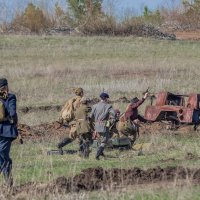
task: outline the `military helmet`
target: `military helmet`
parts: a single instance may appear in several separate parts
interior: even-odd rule
[[[83,94],[83,89],[81,88],[77,88],[73,89],[74,93],[78,96],[84,95]]]
[[[136,103],[140,100],[136,97],[135,96],[132,100],[131,98],[131,103]]]

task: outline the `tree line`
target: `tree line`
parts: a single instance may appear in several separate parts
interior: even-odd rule
[[[31,33],[41,33],[50,28],[59,27],[68,27],[76,29],[82,33],[90,35],[90,34],[100,35],[104,34],[107,35],[130,35],[135,27],[142,24],[146,24],[158,27],[162,26],[163,24],[172,23],[179,28],[186,29],[195,29],[200,27],[200,0],[187,1],[183,1],[179,8],[173,9],[165,8],[163,7],[155,11],[151,11],[147,6],[144,6],[143,14],[140,16],[127,16],[122,20],[117,19],[116,17],[110,14],[105,13],[102,8],[103,0],[66,0],[66,5],[67,3],[69,9],[65,10],[57,3],[55,4],[53,12],[51,14],[42,8],[33,4],[34,3],[29,3],[25,9],[20,12],[17,12],[11,21],[11,22],[2,24],[2,29],[6,31],[8,28],[12,28],[15,31],[25,30]]]

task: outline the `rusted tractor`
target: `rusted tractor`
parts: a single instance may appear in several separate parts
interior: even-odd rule
[[[194,129],[196,129],[200,122],[200,94],[196,94],[194,93],[187,95],[174,94],[169,92],[161,92],[156,95],[156,99],[151,101],[151,105],[147,106],[145,112],[145,119],[146,119],[151,122],[161,121],[166,122],[169,124],[169,128],[177,128],[184,124],[187,124],[194,125]]]

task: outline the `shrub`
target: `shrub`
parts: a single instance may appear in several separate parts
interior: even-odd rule
[[[164,19],[163,15],[162,17],[160,12],[161,11],[157,10],[154,12],[150,11],[146,5],[144,8],[143,15],[143,19],[145,23],[150,24],[157,25],[161,25],[163,23]]]
[[[68,4],[69,11],[68,14],[69,22],[70,22],[75,26],[83,25],[83,24],[88,22],[89,21],[93,21],[94,17],[95,19],[100,16],[102,17],[102,0],[67,0]]]
[[[16,30],[21,28],[22,27],[26,28],[32,32],[38,33],[48,27],[51,26],[51,20],[47,17],[45,15],[43,11],[42,10],[31,3],[30,3],[22,14],[17,14],[12,22],[12,27]]]
[[[184,1],[183,3],[183,7],[184,9],[182,13],[177,17],[177,19],[182,28],[191,29],[193,29],[200,28],[200,0],[195,0],[191,3],[187,2],[189,1]]]

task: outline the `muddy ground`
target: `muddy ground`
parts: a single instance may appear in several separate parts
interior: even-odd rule
[[[159,167],[152,168],[145,170],[139,168],[127,169],[122,169],[114,168],[110,169],[96,168],[89,168],[84,170],[79,174],[75,176],[71,177],[67,177],[63,176],[58,178],[50,183],[46,184],[32,183],[28,183],[24,185],[13,187],[10,193],[14,196],[21,193],[48,194],[50,195],[54,193],[64,193],[86,191],[91,191],[104,189],[106,190],[122,188],[133,185],[148,184],[167,182],[183,181],[185,180],[190,183],[199,184],[200,182],[200,169],[192,169],[180,167],[169,167],[163,168]]]
[[[56,136],[60,137],[65,136],[69,133],[69,127],[65,126],[62,126],[59,122],[55,121],[56,122],[46,123],[42,124],[33,126],[29,126],[25,124],[20,124],[18,125],[18,129],[24,139],[29,139],[50,138]],[[150,123],[146,124],[142,123],[140,125],[140,134],[156,134],[164,131],[168,131],[170,125],[162,122],[153,122],[155,123]],[[191,132],[192,130],[193,132],[193,126],[191,125],[184,125],[186,126],[182,126],[175,130],[170,131],[170,133],[177,134],[186,134]]]

